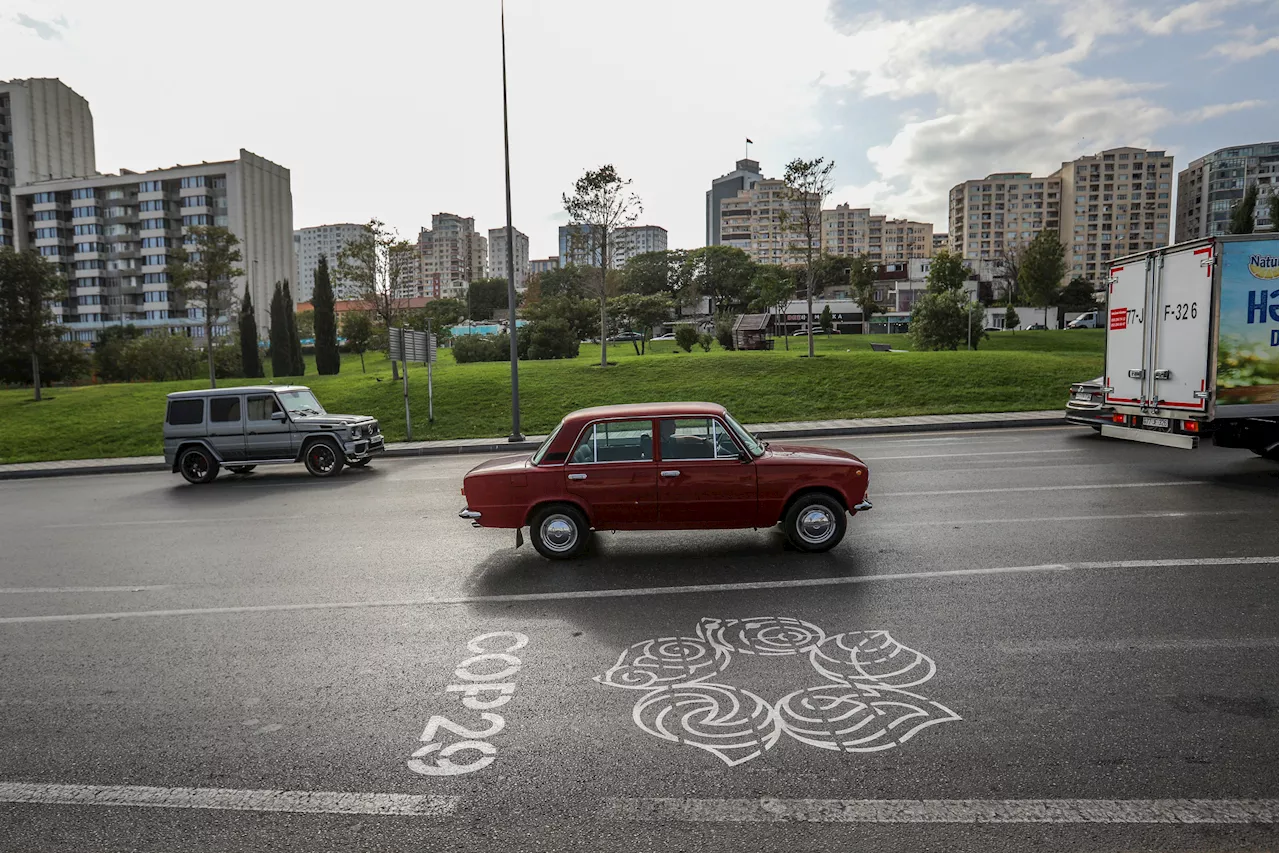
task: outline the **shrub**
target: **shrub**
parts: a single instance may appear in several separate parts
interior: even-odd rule
[[[734,326],[738,315],[727,313],[722,313],[716,317],[715,332],[715,337],[723,349],[732,351],[735,348],[734,343]]]
[[[698,335],[697,342],[704,352],[709,352],[712,346],[715,342],[715,338],[710,334],[705,332]]]
[[[694,345],[699,344],[699,335],[696,329],[691,325],[685,324],[677,327],[675,331],[675,337],[677,345],[686,352],[691,352]]]
[[[579,351],[579,341],[567,321],[556,319],[549,319],[531,325],[520,330],[520,339],[528,341],[527,351],[520,356],[532,360],[565,359],[577,358]]]
[[[504,361],[509,359],[509,337],[505,333],[497,336],[482,336],[472,335],[454,337],[452,348],[455,360],[459,363],[464,363]]]
[[[238,340],[216,343],[213,351],[215,376],[220,379],[225,378],[242,377],[244,373],[242,366],[242,355]]]

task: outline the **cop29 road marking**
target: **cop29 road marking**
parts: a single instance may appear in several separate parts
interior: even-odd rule
[[[50,784],[13,782],[0,782],[0,803],[66,805],[225,810],[239,811],[444,817],[453,813],[460,799],[454,796],[275,790],[238,790],[232,789]]]
[[[1084,823],[1133,824],[1271,824],[1277,820],[1277,800],[1160,799],[1156,800],[914,800],[763,799],[610,798],[604,801],[603,816],[614,820],[669,822],[808,822],[831,823],[958,823],[1069,824]]]
[[[0,617],[0,625],[10,624],[130,619],[134,618],[227,615],[300,611],[387,608],[404,607],[408,608],[586,599],[600,599],[852,585],[868,583],[990,576],[1009,574],[1066,572],[1078,570],[1131,569],[1169,567],[1263,565],[1280,562],[1278,556],[1223,557],[1081,562],[1020,566],[891,573],[873,575],[661,587],[612,589],[439,598],[230,606],[222,607]]]
[[[511,680],[522,667],[522,661],[511,653],[526,646],[530,638],[518,632],[498,631],[477,636],[467,643],[467,650],[474,654],[457,664],[453,675],[460,683],[448,684],[446,692],[462,694],[461,701],[465,708],[479,711],[485,728],[472,730],[441,715],[431,715],[420,738],[423,744],[413,752],[407,766],[415,773],[430,776],[460,775],[477,771],[496,761],[497,747],[488,740],[505,729],[505,720],[500,714],[488,712],[510,702],[516,686]],[[450,757],[459,752],[479,753],[475,760],[464,764],[457,763]],[[437,733],[442,730],[461,738],[445,745],[437,739]]]

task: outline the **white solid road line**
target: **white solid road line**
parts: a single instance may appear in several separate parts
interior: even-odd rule
[[[1005,451],[994,451],[918,454],[890,456],[858,456],[864,461],[877,461],[940,458],[961,458],[1018,455],[1067,454],[1085,453],[1086,449],[1074,449],[1015,450]]]
[[[197,809],[302,813],[417,816],[445,817],[455,811],[460,798],[452,796],[271,790],[244,790],[209,788],[176,788],[133,786],[106,786],[0,782],[0,802],[8,803]]]
[[[61,529],[158,525],[178,525],[206,523],[233,523],[287,521],[305,519],[306,515],[292,515],[290,516],[263,516],[231,518],[211,516],[176,519],[138,520],[68,523],[45,525],[43,529]]]
[[[0,617],[0,625],[10,624],[111,620],[150,617],[197,616],[302,611],[404,607],[425,607],[588,599],[597,599],[850,585],[894,581],[915,581],[940,578],[956,578],[1008,574],[1070,571],[1076,569],[1110,569],[1184,566],[1273,564],[1280,561],[1280,557],[1272,556],[1227,557],[1213,558],[1189,558],[1090,562],[912,572],[859,576],[663,587],[613,589],[441,598],[261,605],[8,617]]]
[[[1018,823],[1201,824],[1269,824],[1277,820],[1277,800],[1221,800],[1199,799],[1113,800],[1060,799],[1050,800],[906,800],[756,799],[611,798],[604,801],[603,815],[613,820],[671,822],[818,822],[841,823]]]
[[[1125,483],[1007,487],[976,489],[921,491],[886,493],[873,492],[873,498],[930,496],[1016,492],[1060,491],[1067,490],[1095,490],[1129,488],[1146,488],[1209,485],[1208,481],[1190,480],[1138,483]]]
[[[985,519],[960,519],[879,523],[876,515],[867,524],[874,530],[898,528],[913,528],[926,526],[961,527],[972,525],[1007,524],[1030,524],[1052,522],[1077,522],[1146,519],[1152,520],[1210,516],[1229,516],[1236,517],[1255,514],[1271,515],[1272,509],[1242,509],[1240,510],[1145,512],[1137,513],[1089,515],[1073,516],[989,518]]]
[[[1061,639],[1016,643],[1002,643],[997,645],[998,650],[1005,654],[1043,654],[1086,653],[1145,652],[1247,649],[1274,648],[1279,644],[1276,637],[1254,638],[1140,638],[1105,640],[1091,639],[1087,640]]]
[[[50,594],[73,593],[108,593],[157,591],[172,588],[172,585],[150,585],[128,586],[98,587],[85,586],[75,587],[26,587],[0,588],[0,594]]]

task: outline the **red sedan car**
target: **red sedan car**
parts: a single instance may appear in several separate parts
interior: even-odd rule
[[[590,408],[568,414],[532,455],[508,456],[484,462],[466,474],[463,490],[468,505],[458,514],[478,526],[519,530],[528,525],[535,550],[548,559],[568,559],[585,549],[591,530],[646,530],[758,528],[781,524],[794,547],[807,552],[827,551],[843,540],[847,515],[870,509],[867,466],[855,456],[837,449],[762,443],[736,422],[722,406],[709,403],[653,403]]]

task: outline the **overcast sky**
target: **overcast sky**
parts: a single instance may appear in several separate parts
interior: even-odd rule
[[[748,136],[767,176],[779,176],[790,158],[826,156],[838,164],[832,202],[945,224],[947,190],[958,181],[1006,170],[1051,171],[1067,159],[1124,143],[1172,150],[1178,167],[1219,146],[1277,140],[1277,5],[1275,0],[1037,0],[1033,3],[926,0],[657,0],[509,0],[507,13],[514,223],[530,237],[533,258],[555,254],[562,193],[584,169],[613,162],[645,203],[640,221],[668,228],[672,247],[694,248],[704,243],[704,194],[711,179],[732,169]],[[241,146],[292,169],[295,227],[382,218],[411,240],[436,211],[475,217],[480,231],[504,225],[498,0],[432,0],[332,4],[226,0],[215,5],[156,2],[105,3],[82,0],[9,0],[0,13],[0,79],[57,76],[89,100],[95,118],[98,170],[106,172],[233,158]]]

